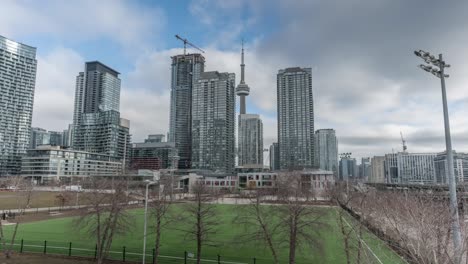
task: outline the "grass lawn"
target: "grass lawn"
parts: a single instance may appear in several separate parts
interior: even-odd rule
[[[0,207],[2,210],[11,209],[16,209],[22,206],[26,201],[25,194],[19,191],[15,192],[11,191],[0,191]],[[31,199],[31,208],[45,207],[49,207],[58,206],[58,203],[56,197],[59,193],[57,192],[33,192]]]
[[[22,224],[19,228],[17,237],[18,243],[23,238],[25,245],[37,244],[37,247],[24,247],[25,251],[43,251],[44,240],[47,240],[47,253],[55,253],[68,254],[69,242],[72,242],[72,248],[83,248],[89,251],[80,251],[73,249],[72,255],[83,255],[94,256],[95,241],[74,229],[72,218],[62,218],[58,219]],[[236,208],[243,205],[218,205],[219,216],[222,223],[216,236],[217,247],[203,247],[202,259],[216,260],[219,253],[222,261],[227,261],[238,263],[252,263],[255,256],[257,264],[272,264],[271,255],[265,248],[254,241],[247,243],[240,243],[235,240],[237,234],[243,231],[243,227],[232,223],[236,215]],[[324,251],[321,255],[310,249],[305,249],[298,253],[297,263],[345,263],[345,254],[343,248],[343,242],[337,221],[336,208],[328,207],[322,207],[324,215],[322,219],[329,227],[320,231],[323,242]],[[142,257],[130,253],[141,253],[142,246],[143,210],[138,209],[130,211],[135,217],[135,225],[130,233],[123,236],[119,236],[114,240],[112,257],[116,259],[122,259],[123,246],[126,246],[126,260],[136,260]],[[195,252],[195,243],[184,239],[183,234],[173,229],[166,229],[162,235],[161,255],[177,257],[184,257],[184,251]],[[394,253],[381,241],[371,234],[366,234],[364,240],[368,246],[366,250],[367,255],[371,256],[366,263],[404,263],[399,256]],[[149,227],[147,250],[148,256],[147,260],[151,261],[151,249],[155,243]],[[287,263],[288,255],[287,248],[282,248],[280,252],[280,263]],[[184,263],[181,259],[162,257],[160,263]],[[6,228],[7,235],[11,233],[11,226]],[[54,245],[63,249],[53,249]],[[181,210],[178,205],[174,210]],[[371,255],[373,251],[377,258]],[[218,263],[206,261],[205,263]],[[356,240],[352,243],[357,245]],[[352,219],[347,220],[352,223]]]

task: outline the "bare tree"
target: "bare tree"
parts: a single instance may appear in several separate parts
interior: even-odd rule
[[[345,252],[346,260],[346,264],[354,263],[353,253],[360,247],[356,247],[354,242],[357,240],[360,246],[361,237],[359,235],[363,233],[356,233],[355,230],[354,222],[350,222],[346,220],[349,216],[349,213],[344,209],[350,207],[351,202],[357,198],[355,193],[350,187],[348,182],[338,182],[334,187],[329,189],[329,195],[331,198],[332,202],[336,204],[338,223],[343,241],[343,247]],[[359,261],[360,257],[357,260]]]
[[[19,177],[13,177],[9,179],[7,185],[15,187],[16,200],[18,207],[17,213],[15,217],[15,224],[11,238],[11,242],[7,246],[7,240],[4,234],[3,226],[0,219],[0,240],[2,241],[3,249],[4,254],[6,258],[10,258],[12,253],[12,249],[16,238],[17,231],[22,219],[23,214],[25,213],[25,209],[29,208],[30,206],[34,191],[34,187],[31,181],[22,177],[18,176]]]
[[[162,231],[167,225],[169,221],[167,221],[167,213],[169,209],[172,202],[171,199],[171,193],[170,189],[171,179],[166,177],[160,178],[159,184],[153,192],[151,192],[149,205],[151,211],[151,215],[154,221],[155,241],[155,249],[154,253],[153,264],[158,264],[158,257],[160,253],[161,237]]]
[[[279,216],[273,205],[262,205],[262,203],[267,196],[271,195],[271,191],[263,189],[258,189],[251,192],[252,196],[250,198],[250,204],[239,207],[238,214],[234,221],[235,224],[242,226],[244,230],[243,234],[236,239],[242,243],[249,241],[255,241],[263,243],[270,251],[273,257],[273,263],[278,264],[279,262],[278,254],[279,246],[279,235],[278,230],[280,221]]]
[[[452,263],[453,259],[453,252],[450,241],[451,234],[450,229],[449,207],[447,202],[429,193],[419,193],[395,192],[381,191],[372,201],[374,204],[373,211],[373,215],[380,227],[398,248],[402,252],[413,261],[419,263]],[[355,210],[362,210],[358,206]]]
[[[304,184],[310,176],[304,175],[299,172],[289,172],[278,178],[277,185],[277,196],[282,205],[276,207],[278,211],[281,220],[279,224],[279,232],[282,233],[285,239],[288,243],[289,251],[289,264],[296,264],[296,255],[297,251],[302,249],[313,250],[321,254],[322,252],[322,241],[319,230],[326,228],[327,226],[322,219],[324,211],[315,206],[311,206],[311,203],[315,198],[314,192],[311,186]]]
[[[184,233],[186,238],[196,241],[197,250],[196,255],[196,263],[201,264],[202,248],[205,246],[214,246],[217,244],[210,238],[217,233],[217,228],[219,224],[218,217],[218,213],[215,204],[211,203],[216,199],[213,194],[212,190],[199,180],[193,185],[192,190],[193,200],[185,204],[184,205],[182,210],[176,219],[178,223],[176,228]]]
[[[108,257],[111,245],[115,235],[124,234],[129,231],[132,221],[132,219],[126,211],[128,205],[126,191],[126,181],[116,180],[112,181],[103,179],[98,179],[95,177],[90,177],[87,183],[91,189],[85,197],[86,203],[90,206],[81,210],[80,215],[75,221],[75,226],[81,230],[85,230],[88,235],[95,238],[97,247],[96,255],[97,263],[101,264]],[[109,188],[113,185],[113,189]]]

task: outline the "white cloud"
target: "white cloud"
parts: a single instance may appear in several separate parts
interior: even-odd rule
[[[79,71],[83,71],[84,60],[80,55],[73,50],[59,47],[55,49],[50,53],[44,56],[37,56],[38,63],[35,94],[33,118],[33,126],[39,126],[49,130],[53,130],[60,131],[67,128],[68,124],[72,123],[75,89],[75,78]]]
[[[268,12],[281,1],[222,1],[194,0],[188,8],[196,20],[200,20],[210,44],[206,48],[206,70],[235,72],[238,84],[240,76],[240,36],[248,31],[267,15],[275,24],[269,35],[246,39],[246,80],[252,90],[247,100],[249,110],[259,112],[263,117],[265,146],[276,140],[276,74],[278,69],[295,66],[312,67],[316,128],[335,128],[339,137],[340,152],[353,152],[357,157],[387,153],[401,148],[400,131],[404,133],[411,151],[440,151],[444,149],[440,88],[438,80],[415,68],[419,61],[411,53],[414,48],[425,46],[431,50],[445,52],[447,61],[454,66],[449,69],[450,77],[447,81],[455,149],[467,151],[468,120],[465,115],[468,105],[467,74],[468,70],[465,27],[467,23],[464,5],[428,3],[426,12],[416,15],[407,10],[418,9],[419,1],[408,3],[402,0],[374,2],[369,1],[353,1],[339,7],[336,1],[285,1],[279,4],[279,17],[272,17]],[[180,53],[180,49],[160,49],[162,38],[155,42],[147,41],[151,36],[160,34],[167,25],[164,13],[161,9],[149,9],[128,1],[90,1],[70,2],[59,1],[48,4],[42,1],[24,2],[2,1],[2,10],[8,10],[0,15],[0,32],[12,38],[22,35],[42,35],[54,38],[80,41],[92,39],[108,38],[124,47],[125,52],[144,51],[132,61],[133,71],[122,74],[121,115],[131,120],[131,132],[135,141],[140,141],[149,133],[166,133],[168,129],[171,56]],[[39,56],[39,67],[35,101],[34,124],[57,130],[65,128],[72,118],[75,76],[83,67],[84,59],[73,50],[58,48],[47,54]],[[433,17],[440,11],[445,19],[439,24],[433,24]],[[356,12],[348,12],[347,5],[355,5]],[[396,22],[394,14],[401,14]],[[427,25],[426,30],[417,30]]]
[[[164,28],[166,24],[166,15],[161,9],[150,7],[144,7],[130,1],[114,0],[95,1],[91,0],[75,1],[30,1],[26,3],[22,1],[7,0],[2,2],[2,14],[0,18],[0,32],[11,38],[27,35],[40,35],[44,34],[50,37],[57,37],[61,39],[70,39],[78,41],[106,38],[113,39],[125,47],[129,52],[133,49],[146,49],[150,47],[145,40],[158,35]]]

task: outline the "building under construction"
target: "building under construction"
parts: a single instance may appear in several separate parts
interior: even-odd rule
[[[169,137],[168,142],[174,142],[180,157],[178,168],[182,169],[189,169],[191,166],[191,130],[192,98],[192,92],[194,83],[204,71],[205,58],[200,54],[185,54],[181,55],[172,56],[172,71],[171,94],[170,119]]]

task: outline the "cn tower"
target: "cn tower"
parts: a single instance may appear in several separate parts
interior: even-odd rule
[[[241,69],[241,80],[236,89],[236,93],[240,98],[240,114],[246,114],[246,99],[245,97],[249,95],[250,88],[249,87],[245,82],[244,76],[245,74],[244,54],[243,42],[242,43],[242,50]]]

